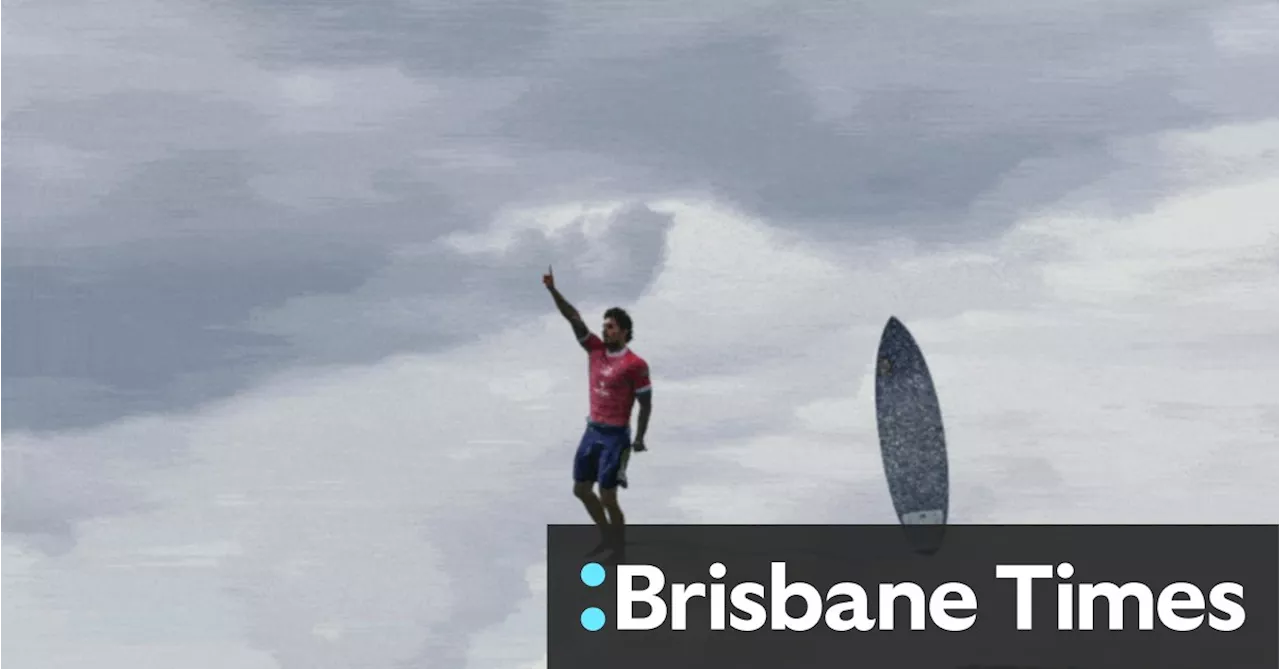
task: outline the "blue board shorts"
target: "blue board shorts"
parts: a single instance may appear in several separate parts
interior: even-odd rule
[[[598,482],[601,489],[610,489],[619,486],[627,488],[626,470],[631,450],[631,436],[629,426],[611,426],[588,422],[574,458],[573,476],[576,483]]]

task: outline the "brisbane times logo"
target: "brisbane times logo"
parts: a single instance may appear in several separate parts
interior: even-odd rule
[[[615,608],[612,616],[598,605],[583,609],[579,621],[583,629],[596,632],[608,626],[617,631],[688,630],[693,627],[709,630],[805,632],[819,628],[837,632],[909,629],[963,632],[973,627],[978,619],[978,594],[973,586],[954,580],[929,587],[910,581],[865,585],[848,579],[822,586],[789,577],[786,561],[773,561],[768,582],[732,581],[724,562],[714,562],[707,568],[708,581],[669,582],[662,568],[651,564],[619,564],[614,568]],[[1032,630],[1037,584],[1053,584],[1049,592],[1056,614],[1054,622],[1058,631],[1123,630],[1153,630],[1158,626],[1174,632],[1190,632],[1205,626],[1220,633],[1238,630],[1245,622],[1244,585],[1230,580],[1215,584],[1206,591],[1194,583],[1183,581],[1155,587],[1142,582],[1072,582],[1076,569],[1069,561],[1056,564],[1000,564],[993,567],[993,582],[1009,585],[999,602],[1013,609],[1017,630]],[[582,567],[579,578],[587,588],[605,588],[610,575],[602,563],[591,562]],[[699,615],[690,615],[695,603]]]

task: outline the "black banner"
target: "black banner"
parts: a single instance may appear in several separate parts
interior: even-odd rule
[[[550,526],[548,537],[548,669],[621,669],[845,667],[1071,667],[1214,668],[1279,666],[1277,601],[1280,535],[1277,526],[948,526],[940,551],[918,554],[901,526],[632,526],[626,551],[614,560],[583,557],[598,542],[598,531],[590,526]]]

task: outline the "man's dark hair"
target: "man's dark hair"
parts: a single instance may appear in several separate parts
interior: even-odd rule
[[[625,310],[619,307],[611,307],[604,314],[604,319],[613,319],[618,326],[627,331],[626,340],[629,343],[633,337],[631,317]]]

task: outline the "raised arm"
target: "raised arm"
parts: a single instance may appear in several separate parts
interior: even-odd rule
[[[555,286],[553,273],[549,265],[548,273],[543,276],[543,282],[552,296],[559,311],[571,325],[576,338],[581,342],[588,336],[589,332],[579,313],[560,293]]]

